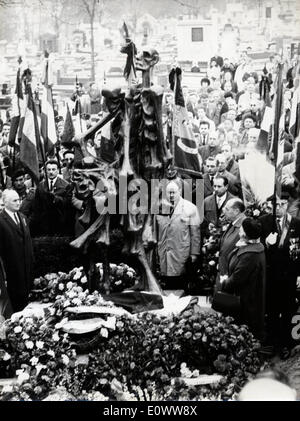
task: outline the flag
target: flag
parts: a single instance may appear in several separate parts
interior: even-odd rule
[[[62,137],[61,140],[63,145],[64,144],[72,142],[72,140],[75,134],[75,131],[71,114],[68,104],[67,105],[67,109],[64,126]]]
[[[41,111],[41,134],[43,138],[44,148],[46,154],[51,154],[57,141],[57,137],[53,104],[52,91],[52,86],[53,82],[52,77],[53,73],[51,69],[51,65],[47,56],[46,55],[45,62],[43,78],[43,89]]]
[[[275,168],[275,180],[274,193],[276,193],[273,197],[281,197],[282,175],[283,162],[284,150],[284,124],[283,101],[283,80],[282,82],[283,65],[279,63],[278,68],[277,78],[275,84],[276,88],[275,89],[276,94],[274,100],[274,125],[272,129],[272,141],[271,154],[274,162]]]
[[[21,115],[24,115],[24,111],[25,103],[22,88],[22,83],[20,75],[20,67],[17,73],[16,82],[16,86],[15,93],[12,99],[12,114],[10,130],[8,142],[9,146],[14,147],[19,127]]]
[[[198,175],[200,172],[200,163],[197,144],[194,137],[194,133],[188,123],[189,121],[181,86],[181,68],[177,68],[171,71],[169,78],[171,89],[175,91],[174,99],[175,103],[174,106],[172,130],[172,150],[174,157],[174,168],[183,173],[191,175]]]
[[[24,122],[22,132],[22,136],[20,146],[20,159],[25,168],[26,168],[32,177],[33,177],[37,183],[39,179],[39,165],[38,152],[41,146],[39,129],[38,124],[36,112],[35,105],[32,94],[31,87],[27,85],[27,106],[25,111]]]
[[[270,145],[269,139],[270,141],[271,129],[272,125],[274,122],[274,110],[272,107],[270,96],[270,87],[269,80],[265,76],[260,83],[261,98],[265,103],[265,108],[260,128],[260,132],[257,144],[257,149],[263,152],[268,152]]]
[[[298,86],[294,92],[292,100],[291,111],[290,117],[289,128],[291,134],[295,139],[299,136],[300,128],[300,86]]]

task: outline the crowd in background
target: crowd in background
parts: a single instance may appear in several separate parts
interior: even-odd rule
[[[291,333],[292,317],[297,309],[296,294],[296,282],[300,275],[299,253],[300,219],[300,197],[299,180],[295,177],[297,149],[297,141],[290,132],[291,101],[293,96],[296,61],[286,63],[284,78],[283,104],[284,126],[284,157],[282,175],[282,195],[277,201],[276,218],[277,224],[275,228],[272,224],[272,197],[264,205],[264,215],[255,219],[247,216],[238,161],[250,154],[267,155],[265,145],[260,143],[261,127],[265,111],[267,98],[263,97],[260,89],[262,76],[267,78],[270,89],[270,99],[274,98],[274,84],[279,56],[270,57],[261,73],[256,72],[249,54],[244,51],[238,64],[216,55],[210,59],[206,77],[202,78],[198,88],[192,90],[183,84],[182,88],[189,119],[187,123],[193,131],[198,147],[198,154],[204,186],[204,217],[202,221],[196,219],[201,236],[188,232],[186,221],[194,210],[182,201],[180,186],[174,182],[169,190],[175,206],[180,202],[182,206],[181,218],[176,219],[176,211],[169,217],[173,218],[174,230],[179,240],[173,242],[180,260],[183,255],[181,247],[183,237],[188,251],[191,243],[194,252],[186,252],[182,267],[171,272],[165,257],[170,247],[169,223],[161,217],[158,221],[158,248],[161,265],[166,265],[163,274],[167,285],[184,289],[189,292],[184,278],[187,260],[190,254],[193,263],[201,267],[201,259],[214,244],[219,257],[218,272],[214,287],[216,291],[234,291],[241,299],[240,321],[248,324],[254,333],[267,345],[287,352],[292,346]],[[1,190],[14,189],[20,198],[20,212],[27,217],[29,227],[32,236],[75,236],[82,232],[83,226],[78,230],[78,216],[84,212],[84,202],[72,192],[71,185],[74,166],[75,149],[61,146],[58,152],[60,158],[48,161],[44,169],[41,165],[40,183],[35,186],[23,167],[14,168],[14,160],[18,163],[19,151],[14,152],[8,144],[10,120],[1,125],[0,144],[1,176],[0,180]],[[101,113],[101,95],[95,85],[91,85],[90,101],[85,100],[86,94],[82,93],[82,116],[88,128],[92,125],[91,115]],[[173,92],[165,91],[163,106],[163,118],[166,137],[170,133],[174,103]],[[90,153],[96,157],[100,148],[100,140],[97,136],[87,144]],[[63,134],[64,120],[62,116],[56,115],[59,136]],[[0,208],[5,208],[5,195],[0,200]],[[191,70],[197,72],[196,63]]]

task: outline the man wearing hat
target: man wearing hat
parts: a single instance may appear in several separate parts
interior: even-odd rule
[[[268,336],[267,341],[274,347],[271,351],[278,349],[284,359],[289,355],[289,351],[293,345],[293,340],[291,335],[292,327],[292,318],[296,311],[296,286],[297,278],[300,274],[300,220],[291,216],[287,211],[288,203],[287,199],[277,198],[276,205],[276,220],[274,221],[272,214],[265,215],[260,218],[262,225],[262,239],[265,245],[267,264],[266,305]],[[269,201],[274,200],[270,196]]]
[[[260,241],[261,231],[261,223],[253,218],[245,218],[243,221],[239,230],[239,240],[236,244],[236,246],[228,258],[228,275],[221,277],[221,289],[226,292],[233,293],[240,297],[240,311],[239,322],[247,324],[255,336],[260,340],[264,340],[264,317],[265,311],[264,307],[265,299],[264,295],[265,275],[266,266],[264,248]]]

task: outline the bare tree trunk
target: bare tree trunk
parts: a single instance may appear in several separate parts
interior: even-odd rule
[[[95,55],[94,36],[94,16],[91,16],[90,24],[91,30],[91,82],[94,82],[95,80]]]

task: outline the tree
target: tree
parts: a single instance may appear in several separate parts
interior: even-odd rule
[[[83,7],[89,18],[91,37],[90,41],[91,53],[91,80],[94,81],[95,79],[95,55],[94,34],[94,27],[97,9],[99,5],[99,0],[81,0],[83,4]],[[103,10],[104,2],[106,0],[102,0],[101,3],[101,10]]]

